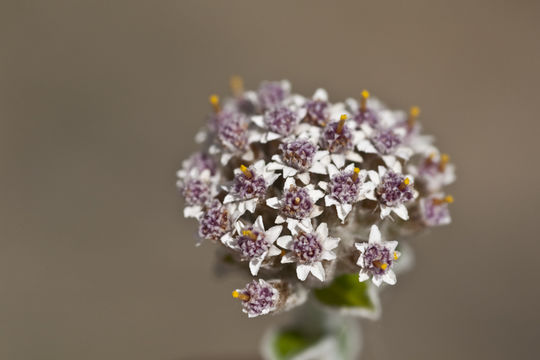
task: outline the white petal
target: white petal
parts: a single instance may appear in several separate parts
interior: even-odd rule
[[[362,156],[357,153],[353,151],[348,151],[346,157],[347,160],[360,163],[361,162],[363,162],[363,160]]]
[[[284,178],[288,178],[293,176],[297,174],[298,171],[297,170],[293,168],[288,166],[284,166],[283,169],[283,176]]]
[[[383,281],[391,285],[394,285],[397,281],[395,273],[391,270],[389,270],[383,277]]]
[[[251,117],[252,122],[256,124],[258,126],[264,128],[266,127],[264,120],[262,115],[256,115]]]
[[[309,184],[310,180],[310,177],[309,172],[302,172],[297,174],[297,178],[303,183],[305,184]]]
[[[224,167],[229,162],[233,155],[229,153],[223,153],[221,157],[221,163]]]
[[[266,136],[267,143],[268,141],[272,141],[278,139],[282,137],[281,135],[273,132],[268,132]]]
[[[359,273],[359,281],[362,282],[363,282],[369,279],[369,276],[367,272],[361,271]]]
[[[324,249],[328,250],[329,251],[335,249],[338,245],[340,241],[340,238],[336,238],[328,237],[324,243],[323,245]]]
[[[310,266],[303,264],[298,264],[296,270],[298,279],[302,281],[304,281],[307,277],[309,274],[311,269]]]
[[[321,281],[324,281],[325,279],[325,273],[324,268],[321,262],[316,262],[312,264],[311,269],[311,273],[317,278]]]
[[[369,236],[369,243],[380,243],[382,239],[381,238],[381,234],[379,228],[376,226],[378,225],[372,225],[371,228]]]
[[[317,234],[319,234],[322,239],[326,239],[328,236],[328,227],[327,223],[323,222],[321,223],[320,223],[316,230]]]
[[[244,205],[247,210],[252,213],[254,213],[258,202],[258,199],[254,198],[256,199],[251,199],[244,202]]]
[[[266,255],[266,253],[265,253],[260,257],[251,259],[249,263],[249,267],[252,275],[255,276],[257,275],[263,260]]]
[[[285,264],[286,263],[292,263],[296,261],[296,258],[294,254],[290,252],[282,256],[281,263]]]
[[[350,204],[343,204],[339,205],[336,205],[336,209],[337,211],[338,217],[342,222],[343,224],[345,221],[345,219],[352,209],[352,205]]]
[[[281,233],[283,226],[279,225],[277,225],[272,227],[266,231],[266,238],[265,236],[266,241],[270,243],[274,243]]]
[[[320,88],[316,90],[312,98],[314,100],[324,101],[328,101],[328,95],[325,89],[321,88]]]
[[[289,190],[291,186],[295,186],[295,180],[292,178],[288,178],[285,180],[284,187],[284,191],[285,191]]]
[[[294,242],[293,237],[290,235],[284,235],[286,236],[282,236],[277,239],[277,244],[281,247],[287,249],[292,249],[292,247]]]
[[[268,252],[267,256],[276,256],[281,254],[281,249],[275,246],[271,246]]]
[[[263,231],[265,230],[263,220],[261,215],[259,215],[256,219],[254,224],[254,228],[255,227]]]
[[[357,145],[357,149],[362,152],[369,153],[377,153],[377,151],[370,141],[366,139],[362,139],[364,140],[360,140]]]
[[[197,218],[201,216],[202,214],[202,208],[199,206],[187,206],[189,207],[185,207],[183,213],[184,213],[184,217],[189,218]]]
[[[342,168],[345,164],[345,155],[341,154],[332,154],[331,157],[332,161],[336,164],[337,168]]]
[[[325,164],[321,162],[314,162],[309,170],[310,172],[323,175],[327,173],[327,170]]]
[[[225,233],[220,239],[221,242],[225,245],[229,247],[234,248],[235,246],[234,238],[232,237],[231,233]]]
[[[383,280],[381,275],[373,275],[372,280],[373,283],[378,287],[382,284]]]
[[[296,228],[296,227],[299,223],[299,220],[291,218],[287,218],[286,220],[287,224],[287,228],[290,230]]]
[[[318,184],[318,186],[324,190],[324,191],[328,191],[328,183],[323,181],[320,181]]]
[[[280,205],[279,203],[279,199],[277,197],[274,197],[267,199],[266,204],[270,207],[274,209],[278,209]]]
[[[337,206],[341,206],[340,202],[336,200],[336,199],[329,195],[325,196],[325,204],[328,208],[329,207],[333,205]]]
[[[323,207],[316,205],[315,205],[310,215],[310,218],[314,218],[319,216],[320,215],[324,212]]]
[[[275,221],[276,224],[281,224],[285,222],[286,220],[286,218],[281,215],[277,215]]]
[[[404,220],[408,220],[409,218],[407,209],[405,205],[403,204],[396,205],[398,206],[392,208],[392,211],[397,215]]]
[[[381,209],[380,214],[380,218],[383,219],[389,215],[391,213],[392,209],[392,208],[386,206],[381,204],[380,207]]]
[[[333,252],[329,251],[323,251],[322,255],[321,256],[321,260],[326,260],[330,261],[335,259],[336,257],[336,256]]]
[[[339,171],[333,164],[329,164],[327,167],[327,170],[329,177],[332,177],[340,172]]]
[[[380,182],[380,178],[378,173],[372,170],[370,170],[369,172],[368,170],[368,175],[374,184],[378,185]]]
[[[315,202],[316,202],[323,197],[324,197],[325,193],[319,190],[310,190],[309,193],[310,197],[314,203]]]

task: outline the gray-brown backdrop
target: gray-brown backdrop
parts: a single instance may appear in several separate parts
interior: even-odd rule
[[[540,249],[538,231],[539,178],[538,161],[540,57],[540,6],[536,1],[271,2],[201,1],[18,1],[0,4],[0,173],[2,194],[0,206],[0,359],[197,359],[206,357],[254,359],[262,330],[281,317],[247,320],[229,291],[244,282],[239,278],[214,278],[212,245],[194,248],[195,223],[181,218],[181,202],[173,183],[182,159],[197,148],[191,138],[203,122],[209,93],[226,94],[229,74],[241,74],[250,88],[262,80],[289,78],[297,91],[310,95],[317,86],[326,87],[334,100],[357,94],[365,87],[398,108],[420,104],[426,131],[437,134],[440,147],[450,153],[458,168],[458,182],[451,190],[457,200],[453,207],[454,224],[415,240],[417,267],[383,294],[384,316],[376,323],[365,322],[365,359],[531,359],[536,357],[540,318],[538,281]]]

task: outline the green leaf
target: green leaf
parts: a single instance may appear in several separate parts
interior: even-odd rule
[[[274,342],[274,347],[275,355],[280,359],[287,359],[297,354],[298,354],[317,342],[321,336],[310,336],[298,330],[284,330],[276,335]]]
[[[368,282],[359,282],[358,275],[356,274],[344,274],[334,279],[334,281],[328,286],[324,288],[314,290],[315,297],[322,303],[327,306],[344,308],[362,308],[374,310],[375,306],[368,291]]]

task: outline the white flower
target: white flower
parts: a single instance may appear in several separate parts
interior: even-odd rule
[[[266,202],[269,207],[280,211],[275,221],[278,225],[287,222],[288,229],[293,229],[300,221],[305,222],[310,222],[312,218],[319,216],[324,211],[321,207],[314,204],[325,195],[322,191],[314,189],[314,185],[311,184],[305,187],[297,187],[294,178],[287,178],[284,184],[282,197],[279,200],[277,197],[269,198]]]
[[[259,160],[248,168],[244,165],[234,170],[234,179],[231,185],[227,186],[223,186],[223,189],[228,192],[224,199],[224,204],[233,203],[236,207],[237,215],[241,216],[247,211],[254,213],[256,207],[259,201],[265,197],[268,187],[272,185],[279,176],[279,174],[269,171],[263,160]]]
[[[249,267],[252,275],[256,277],[264,259],[268,256],[275,256],[280,254],[282,251],[273,244],[278,238],[281,233],[283,226],[277,225],[265,230],[262,218],[262,216],[258,216],[252,226],[246,226],[240,221],[235,222],[236,235],[234,236],[229,233],[226,234],[220,239],[225,245],[239,252],[243,259],[249,260]]]
[[[268,165],[268,170],[275,171],[282,171],[284,178],[295,177],[305,184],[309,184],[310,180],[310,173],[322,174],[326,174],[326,171],[328,151],[324,150],[318,150],[318,146],[313,143],[311,136],[302,134],[296,138],[290,139],[279,146],[282,155],[276,154],[272,156],[272,161]]]
[[[203,213],[204,208],[210,204],[212,200],[218,193],[218,188],[217,183],[219,180],[219,176],[212,176],[210,170],[206,169],[200,172],[196,169],[192,169],[190,176],[186,176],[182,179],[177,181],[177,185],[182,192],[186,202],[186,206],[184,209],[184,217],[189,218],[199,218]]]
[[[378,172],[371,170],[367,172],[376,189],[377,198],[379,202],[381,219],[388,217],[392,211],[405,221],[409,219],[407,207],[406,208],[405,203],[415,200],[419,193],[414,189],[414,178],[410,175],[403,175],[393,170],[389,170],[382,166],[378,166]]]
[[[412,175],[425,186],[429,192],[437,192],[444,186],[448,185],[454,182],[456,178],[455,173],[455,168],[453,164],[449,163],[449,158],[447,154],[439,154],[434,152],[427,157],[421,160],[421,162],[417,165],[410,164],[407,168]]]
[[[336,259],[336,254],[332,250],[337,248],[340,238],[328,237],[328,227],[326,223],[321,223],[314,232],[311,222],[307,223],[299,223],[297,227],[291,230],[292,235],[287,235],[282,237],[277,240],[278,245],[290,251],[282,257],[281,263],[288,263],[297,262],[297,277],[303,282],[311,272],[320,281],[325,281],[325,272],[322,261],[330,261]]]
[[[400,255],[396,250],[398,243],[397,241],[383,241],[379,229],[376,225],[372,225],[368,242],[355,243],[356,247],[361,253],[356,265],[361,267],[359,274],[359,281],[363,282],[371,277],[373,282],[376,286],[380,286],[383,281],[391,285],[396,284],[396,277],[392,267],[394,261],[398,259]]]
[[[413,155],[413,150],[407,146],[405,146],[403,142],[406,135],[406,129],[400,128],[374,130],[364,124],[362,126],[365,136],[357,141],[357,149],[362,152],[376,154],[380,156],[388,167],[395,168],[400,172],[401,170],[401,165],[398,159],[402,159],[406,161]]]
[[[326,192],[325,203],[326,207],[335,206],[339,219],[343,222],[352,209],[355,203],[364,199],[376,200],[374,192],[375,185],[371,182],[367,180],[367,171],[356,168],[354,164],[351,164],[341,171],[340,171],[332,164],[328,166],[328,172],[330,179],[329,183],[323,181],[319,182],[319,186]]]

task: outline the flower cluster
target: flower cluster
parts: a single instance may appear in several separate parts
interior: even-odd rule
[[[233,296],[242,302],[243,310],[251,317],[286,310],[302,303],[311,289],[324,287],[340,274],[358,272],[360,283],[369,279],[378,287],[383,283],[395,284],[401,248],[397,241],[384,240],[389,236],[403,238],[426,228],[450,223],[449,205],[454,199],[442,189],[455,180],[454,168],[448,156],[434,146],[432,137],[423,135],[418,121],[419,109],[413,106],[409,113],[392,110],[363,90],[359,100],[347,99],[342,102],[331,102],[325,90],[319,88],[311,98],[292,93],[289,81],[263,82],[257,91],[245,91],[241,79],[235,77],[231,83],[234,95],[222,101],[215,94],[210,97],[212,109],[208,126],[195,137],[204,149],[185,160],[178,174],[178,187],[185,200],[184,216],[198,220],[200,241],[207,240],[218,245],[226,262],[235,268],[247,270],[254,279],[243,288],[234,291]]]

